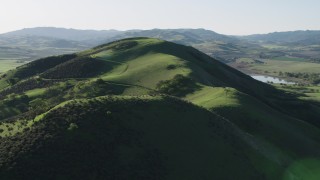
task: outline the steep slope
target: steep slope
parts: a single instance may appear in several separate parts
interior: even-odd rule
[[[262,175],[256,171],[249,160],[244,154],[244,150],[249,150],[240,143],[239,134],[235,134],[230,124],[217,116],[205,110],[177,99],[166,97],[127,97],[105,97],[86,100],[72,101],[45,114],[31,130],[1,142],[1,152],[11,148],[10,157],[2,153],[0,157],[2,166],[0,176],[6,179],[54,179],[167,179],[216,179],[232,179],[237,176],[243,179],[263,179]]]
[[[79,177],[75,173],[87,168],[75,158],[91,150],[73,149],[84,144],[88,146],[92,145],[96,149],[106,149],[107,153],[101,156],[108,160],[115,153],[122,154],[125,160],[111,159],[117,166],[106,175],[104,170],[97,167],[92,169],[100,171],[89,174],[78,174],[84,177],[98,179],[108,176],[123,174],[122,168],[130,170],[121,178],[126,179],[132,172],[139,178],[154,178],[158,172],[167,179],[197,179],[201,173],[204,179],[234,179],[235,175],[241,179],[271,179],[319,177],[317,173],[320,143],[319,118],[318,105],[298,100],[294,96],[277,90],[271,86],[257,81],[219,62],[193,48],[157,39],[143,38],[131,38],[117,41],[72,55],[51,57],[39,60],[6,73],[0,79],[1,132],[2,142],[9,145],[4,146],[1,156],[10,156],[3,164],[1,173],[12,178],[31,159],[48,159],[48,161],[31,161],[30,169],[39,166],[44,167],[38,175],[58,167],[49,163],[66,164],[65,169],[72,171],[70,176],[61,170],[62,178]],[[113,140],[100,141],[110,131],[107,140],[114,134],[121,133],[126,129],[140,132],[137,141],[126,139],[128,134],[124,133],[124,138],[130,142],[134,141],[134,146],[122,151],[117,151],[125,142],[120,138],[115,150],[107,148]],[[153,169],[147,157],[137,155],[136,153],[146,155],[150,153],[149,145],[165,156],[151,155],[159,158],[156,162],[165,163],[163,171],[159,172]],[[103,123],[109,122],[108,117],[115,115],[119,121],[111,129]],[[8,153],[14,147],[18,149],[28,149],[24,154]],[[78,129],[80,134],[69,137],[67,129]],[[224,128],[212,129],[203,124],[213,121],[216,126]],[[79,135],[94,132],[98,127],[97,135],[89,138]],[[34,138],[29,148],[25,147],[21,143]],[[70,160],[63,161],[64,154],[75,150],[75,154],[65,155]],[[51,156],[55,147],[61,157]],[[166,131],[173,134],[175,138],[170,141],[170,136],[165,136]],[[135,163],[126,162],[131,158],[139,158]],[[142,146],[135,152],[136,142]],[[97,97],[106,95],[119,95],[115,97]],[[91,124],[96,119],[103,124]],[[81,102],[68,100],[81,98]],[[169,143],[177,145],[169,149]],[[209,135],[216,132],[222,136]],[[110,166],[106,163],[102,163],[104,168]],[[97,114],[100,118],[94,118],[92,114]],[[134,127],[128,120],[136,122]],[[90,131],[86,131],[84,127],[90,127]],[[192,105],[180,100],[190,101]],[[306,168],[310,174],[303,173]],[[101,146],[94,142],[102,142]],[[34,176],[38,172],[31,171]],[[167,95],[176,97],[171,99]],[[238,162],[229,162],[233,159]],[[98,158],[90,155],[93,159]],[[131,167],[142,167],[137,169]]]

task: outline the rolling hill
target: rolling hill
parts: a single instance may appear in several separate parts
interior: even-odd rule
[[[118,35],[122,33],[121,31],[113,30],[100,30],[102,31],[94,30],[88,30],[68,29],[64,28],[46,27],[37,27],[35,28],[26,28],[21,30],[13,31],[8,33],[2,34],[5,36],[33,36],[48,37],[56,39],[63,39],[67,40],[83,42],[86,41],[87,43],[95,41],[100,41],[100,40]]]
[[[98,30],[81,30],[60,28],[48,27],[39,27],[37,28],[28,28],[7,33],[0,35],[0,69],[0,73],[27,62],[33,60],[53,55],[72,53],[91,48],[100,44],[106,43],[126,38],[139,37],[144,37],[157,38],[185,45],[191,46],[209,55],[214,58],[242,71],[249,74],[263,74],[273,76],[279,76],[280,71],[294,73],[314,73],[314,67],[319,66],[319,31],[307,31],[279,32],[266,34],[245,36],[230,36],[217,33],[213,31],[202,29],[163,29],[141,30],[130,30],[126,31],[108,30],[96,31]],[[269,66],[281,67],[281,70],[271,71]],[[307,81],[300,79],[296,80],[300,82]],[[287,64],[289,60],[290,65]],[[288,79],[288,77],[281,77]]]
[[[312,45],[319,44],[320,42],[320,31],[314,31],[309,30],[305,31],[297,31],[281,32],[277,32],[266,34],[261,34],[245,36],[243,38],[253,41],[260,42],[268,42],[281,43],[285,44],[286,43],[297,44]]]
[[[240,41],[237,39],[233,38],[226,35],[219,34],[213,31],[202,29],[153,29],[151,30],[147,30],[133,31],[125,32],[116,36],[112,37],[115,39],[119,39],[137,37],[144,37],[157,38],[165,40],[182,44],[189,45],[195,44],[208,41],[219,41],[228,43]]]
[[[16,65],[17,66],[21,65],[21,62],[26,62],[49,56],[63,54],[72,53],[91,48],[99,44],[105,43],[105,39],[115,36],[121,33],[120,31],[112,30],[107,31],[83,30],[70,29],[49,27],[39,27],[37,28],[27,28],[2,34],[0,34],[0,65],[5,66],[10,63],[10,67]],[[0,73],[4,72],[0,70]]]
[[[102,31],[90,30],[81,30],[60,28],[48,27],[39,27],[37,28],[28,28],[7,33],[0,35],[0,42],[2,47],[10,48],[16,51],[7,51],[3,48],[0,48],[0,58],[9,57],[14,60],[22,58],[28,60],[32,60],[52,55],[62,54],[76,52],[85,49],[91,48],[100,44],[122,39],[124,38],[139,37],[159,38],[165,40],[195,47],[212,56],[223,59],[231,59],[238,56],[242,56],[246,52],[245,45],[255,49],[257,45],[253,46],[251,44],[233,37],[216,33],[212,31],[203,29],[163,29],[141,30],[130,30],[126,31],[106,30]],[[24,51],[28,51],[30,53],[25,53]]]
[[[9,179],[186,179],[284,179],[288,180],[299,179],[318,179],[320,164],[320,129],[320,105],[315,102],[299,100],[294,95],[278,90],[271,86],[260,82],[226,65],[191,47],[151,38],[129,38],[105,44],[77,53],[43,58],[24,65],[3,74],[0,79],[0,144],[0,176]]]
[[[92,47],[93,46],[89,44],[71,40],[61,39],[51,37],[28,35],[4,35],[0,35],[0,74],[7,70],[11,69],[11,67],[15,67],[23,64],[40,58],[49,56],[53,55],[66,54],[72,53]]]

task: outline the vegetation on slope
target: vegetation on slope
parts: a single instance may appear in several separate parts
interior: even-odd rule
[[[157,84],[156,89],[160,92],[166,94],[168,94],[174,96],[183,96],[185,95],[193,92],[200,88],[193,80],[180,74],[174,76],[172,80],[161,81]]]
[[[174,98],[164,97],[105,97],[93,99],[73,101],[51,111],[45,115],[30,129],[11,137],[0,141],[1,177],[7,179],[45,179],[49,177],[53,179],[166,179],[196,179],[200,177],[207,179],[217,178],[222,179],[232,179],[236,176],[245,179],[260,179],[264,178],[255,169],[243,153],[243,146],[229,124],[215,115],[203,109]],[[5,153],[10,148],[10,154]]]
[[[320,157],[317,150],[320,146],[319,104],[296,98],[295,94],[278,90],[271,86],[257,81],[192,48],[156,39],[144,38],[130,38],[106,44],[69,56],[53,57],[58,63],[45,63],[53,59],[43,59],[6,73],[0,80],[0,112],[1,118],[0,131],[1,143],[5,144],[1,150],[0,156],[9,158],[3,158],[0,173],[9,178],[23,178],[29,171],[31,180],[36,176],[44,178],[55,168],[56,179],[66,179],[82,177],[86,179],[102,179],[122,174],[118,179],[127,179],[131,177],[139,179],[196,179],[200,177],[204,179],[234,179],[235,174],[240,179],[281,179],[285,176],[294,178],[305,177],[301,173],[303,169],[308,169],[312,175],[318,175],[312,170],[317,168],[316,163],[309,164],[302,160],[306,158],[316,159]],[[18,75],[25,72],[35,72],[24,77]],[[181,98],[168,97],[160,94],[165,94]],[[61,57],[71,57],[62,61]],[[10,83],[9,79],[15,79],[14,83]]]

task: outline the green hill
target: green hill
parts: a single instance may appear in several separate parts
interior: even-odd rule
[[[74,54],[44,58],[22,66],[1,75],[0,84],[0,143],[0,176],[9,179],[76,179],[268,179],[319,179],[320,158],[319,103],[299,100],[294,95],[277,90],[271,86],[257,81],[191,47],[176,44],[157,39],[145,38],[132,38],[117,41]]]
[[[11,156],[0,155],[2,162],[8,170],[2,171],[1,177],[9,179],[45,179],[49,177],[55,179],[182,179],[196,179],[200,177],[206,178],[233,179],[234,175],[249,179],[258,179],[263,176],[258,173],[244,154],[245,149],[239,139],[239,135],[232,131],[232,126],[217,116],[203,109],[174,98],[155,96],[134,97],[120,96],[118,97],[106,97],[84,100],[71,101],[61,107],[57,108],[42,116],[31,130],[7,139],[1,143],[1,150],[11,149]]]

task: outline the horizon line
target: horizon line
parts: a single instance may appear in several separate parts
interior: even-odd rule
[[[35,26],[33,27],[27,27],[14,30],[8,31],[1,33],[0,34],[1,35],[17,31],[19,31],[27,29],[46,28],[50,28],[65,29],[70,30],[89,31],[117,31],[121,32],[132,31],[141,31],[160,30],[168,30],[187,29],[195,30],[199,29],[211,31],[222,35],[233,36],[242,36],[259,35],[263,35],[275,33],[295,32],[304,31],[320,31],[319,29],[299,29],[293,30],[275,31],[263,33],[243,34],[227,34],[221,33],[211,29],[207,29],[202,27],[196,28],[185,27],[177,28],[156,28],[158,27],[152,28],[144,28],[138,29],[140,28],[128,29],[113,29],[115,28],[110,29],[106,29],[82,28],[65,27],[51,26]]]

